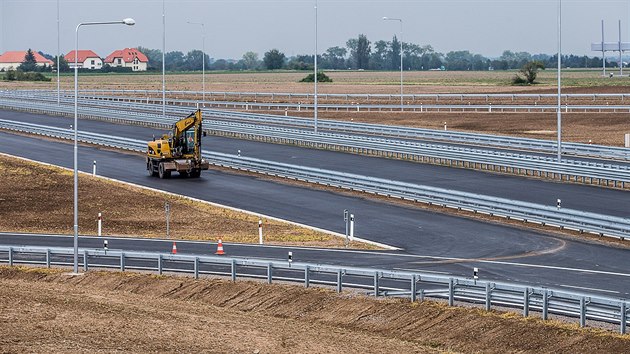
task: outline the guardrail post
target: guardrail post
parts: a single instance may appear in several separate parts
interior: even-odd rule
[[[159,254],[158,257],[157,261],[158,263],[158,274],[161,275],[162,275],[163,271],[163,266],[162,261],[163,259],[161,254]]]
[[[49,268],[51,267],[51,254],[50,249],[47,249],[46,252],[46,267]]]
[[[199,279],[199,257],[195,257],[194,262],[194,277],[195,279]]]
[[[13,266],[13,248],[11,247],[10,246],[8,252],[9,262],[9,266]]]
[[[416,280],[416,276],[414,273],[411,278],[411,301],[414,302],[416,301],[416,295],[417,290],[416,286],[417,284]]]
[[[524,317],[528,317],[529,315],[529,289],[527,286],[524,291],[523,298],[523,315]]]
[[[626,305],[625,301],[622,301],[620,308],[620,312],[621,316],[620,317],[620,332],[621,334],[625,334],[626,332],[626,317],[627,319],[626,312]]]
[[[125,268],[125,257],[124,252],[121,252],[120,259],[120,271],[124,272]]]
[[[305,288],[308,288],[310,285],[310,277],[309,279],[310,274],[309,269],[309,265],[305,266],[304,280],[304,284]]]
[[[449,289],[448,300],[448,304],[449,306],[453,306],[454,304],[454,282],[453,278],[449,278]]]
[[[374,290],[374,296],[377,297],[379,296],[379,291],[380,293],[379,286],[379,274],[380,273],[376,272],[374,274],[373,284]]]
[[[548,293],[546,289],[543,290],[542,307],[543,305],[542,312],[542,318],[543,320],[547,320],[548,318]]]
[[[232,282],[235,282],[236,280],[236,260],[234,259],[232,259],[231,264],[231,278]]]
[[[87,250],[84,250],[83,257],[84,267],[84,272],[87,272],[88,270],[88,254]]]
[[[486,311],[490,311],[491,307],[491,288],[490,283],[486,283],[486,287],[485,292],[486,290],[485,305],[485,309]]]
[[[585,297],[581,297],[580,300],[580,327],[585,327],[586,325],[586,302]]]
[[[268,284],[272,284],[273,268],[272,263],[269,263],[267,269],[267,282]]]
[[[340,293],[342,292],[342,280],[343,274],[341,269],[338,269],[337,274],[337,292]]]

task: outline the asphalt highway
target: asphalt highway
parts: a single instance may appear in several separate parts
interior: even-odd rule
[[[261,159],[369,176],[479,194],[555,206],[557,199],[561,199],[563,207],[572,209],[628,218],[630,207],[630,192],[576,184],[561,183],[478,171],[349,154],[337,152],[271,144],[212,136],[204,140],[203,150],[234,154],[240,149],[241,155]],[[160,136],[165,131],[149,128],[114,124],[90,120],[80,120],[79,129],[107,135],[149,140],[154,136]],[[67,118],[0,110],[0,119],[20,121],[58,127],[70,127],[72,120]]]
[[[344,207],[356,215],[356,236],[402,248],[400,252],[366,252],[311,250],[295,250],[294,257],[303,261],[383,268],[438,272],[468,277],[473,266],[479,266],[487,279],[554,287],[597,289],[601,293],[624,298],[630,291],[627,250],[547,235],[529,230],[461,218],[373,200],[281,183],[253,176],[228,173],[210,170],[203,174],[201,179],[180,179],[162,180],[146,176],[143,156],[81,146],[79,150],[79,166],[82,171],[91,172],[92,161],[97,160],[100,175],[248,210],[342,233],[344,226],[342,214]],[[70,144],[4,133],[0,133],[3,142],[0,146],[1,152],[67,167],[72,167],[72,148]],[[0,244],[25,245],[71,246],[71,238],[54,236],[50,238],[1,235]],[[231,255],[285,259],[287,248],[228,245]],[[110,242],[110,248],[150,251],[170,251],[170,241],[136,240],[125,239]],[[178,242],[178,252],[202,254],[214,249],[205,243]],[[85,238],[80,243],[81,247],[102,247],[99,239],[94,245],[84,243],[91,238]],[[86,120],[81,129],[88,130]]]

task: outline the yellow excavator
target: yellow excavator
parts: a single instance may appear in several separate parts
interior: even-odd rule
[[[197,178],[201,176],[201,171],[209,169],[209,163],[201,157],[201,138],[206,135],[202,130],[202,117],[201,110],[198,109],[185,118],[174,123],[171,134],[164,134],[161,139],[148,142],[147,155],[146,161],[148,174],[151,176],[159,176],[160,179],[170,178],[171,172],[176,171],[183,177],[188,177]]]

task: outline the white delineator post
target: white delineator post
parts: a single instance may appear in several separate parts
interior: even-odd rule
[[[96,176],[96,160],[94,160],[93,163],[93,172],[92,170],[93,177]]]
[[[625,134],[625,146],[626,148],[630,148],[630,134]]]
[[[350,225],[349,238],[350,242],[353,242],[354,238],[354,214],[350,214]]]
[[[102,234],[102,215],[99,211],[98,215],[97,228],[97,235],[100,237]]]
[[[259,244],[263,245],[263,236],[262,225],[262,221],[263,220],[259,219],[258,226]]]

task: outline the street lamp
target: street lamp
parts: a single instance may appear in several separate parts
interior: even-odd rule
[[[202,100],[205,105],[205,27],[204,23],[188,22],[187,21],[188,24],[195,25],[200,25],[202,29]]]
[[[82,26],[99,25],[122,24],[130,26],[135,25],[135,21],[131,18],[126,18],[121,21],[95,22],[91,22],[79,23],[76,28],[74,66],[74,175],[73,173],[74,181],[74,258],[74,274],[78,273],[78,166],[78,147],[77,143],[78,137],[78,130],[77,126],[78,120],[78,59],[79,37],[79,28]]]
[[[60,105],[60,65],[59,67],[60,61],[60,31],[59,24],[60,26],[59,5],[59,0],[57,0],[56,4],[57,6],[57,56],[56,60],[57,82],[57,103],[59,107]],[[75,55],[77,54],[76,52]]]
[[[557,89],[558,93],[557,102],[557,160],[559,164],[561,162],[562,148],[561,142],[562,132],[561,127],[562,129],[561,120],[562,122],[561,103],[561,8],[562,10],[561,0],[558,0],[558,18],[557,22],[558,28],[558,46],[557,69]]]
[[[162,3],[162,23],[163,27],[162,50],[162,112],[164,119],[165,117],[165,40],[166,42],[165,37],[166,37],[165,32],[166,32],[165,25],[165,0],[163,0]]]
[[[317,134],[318,116],[318,86],[317,88],[318,80],[317,64],[318,46],[318,17],[317,4],[317,0],[315,0],[315,42],[314,65],[314,133]]]
[[[386,21],[390,20],[393,21],[399,21],[400,23],[400,97],[401,111],[403,111],[403,20],[398,18],[394,18],[385,17],[381,18]]]

